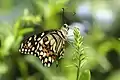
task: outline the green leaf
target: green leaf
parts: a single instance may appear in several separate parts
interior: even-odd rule
[[[25,28],[19,31],[19,35],[24,35],[26,33],[34,31],[33,30],[33,28]]]
[[[120,80],[120,70],[116,70],[114,71],[108,76],[106,80]]]
[[[79,80],[90,80],[91,77],[90,70],[85,70],[82,72],[81,73]]]
[[[4,63],[0,63],[0,74],[5,74],[8,70],[8,68],[6,64]]]
[[[14,28],[13,32],[15,37],[16,37],[19,31],[20,27],[20,20],[19,20],[14,24]]]
[[[14,41],[14,36],[12,35],[10,35],[7,37],[6,38],[4,41],[2,49],[3,50],[3,54],[0,54],[4,56],[5,56],[9,54],[9,50],[11,47]]]
[[[15,42],[12,47],[12,49],[16,50],[17,52],[20,45],[20,41],[21,42],[23,37],[22,36],[18,36],[18,37],[15,41]]]

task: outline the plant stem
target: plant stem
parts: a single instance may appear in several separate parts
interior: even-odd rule
[[[80,72],[80,63],[81,65],[80,55],[79,58],[77,70],[77,75],[76,80],[79,80]]]

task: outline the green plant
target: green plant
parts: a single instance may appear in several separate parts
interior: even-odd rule
[[[90,80],[90,71],[86,69],[83,69],[83,66],[86,58],[84,50],[83,42],[83,38],[80,34],[79,30],[76,28],[74,30],[74,43],[75,51],[73,57],[74,55],[73,59],[75,62],[74,63],[77,69],[76,80]]]

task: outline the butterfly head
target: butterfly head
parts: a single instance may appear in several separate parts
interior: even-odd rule
[[[69,28],[70,27],[66,24],[65,23],[61,29],[62,30],[66,32],[68,32]]]

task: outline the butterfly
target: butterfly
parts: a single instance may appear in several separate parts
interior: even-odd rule
[[[67,36],[69,28],[67,24],[64,24],[62,28],[57,30],[50,30],[42,32],[36,35],[36,34],[31,36],[27,39],[21,43],[19,50],[20,53],[25,54],[30,54],[35,56],[39,58],[41,61],[44,67],[45,66],[50,67],[54,61],[57,61],[61,59],[61,57],[62,59],[64,55],[65,43],[67,40]]]

